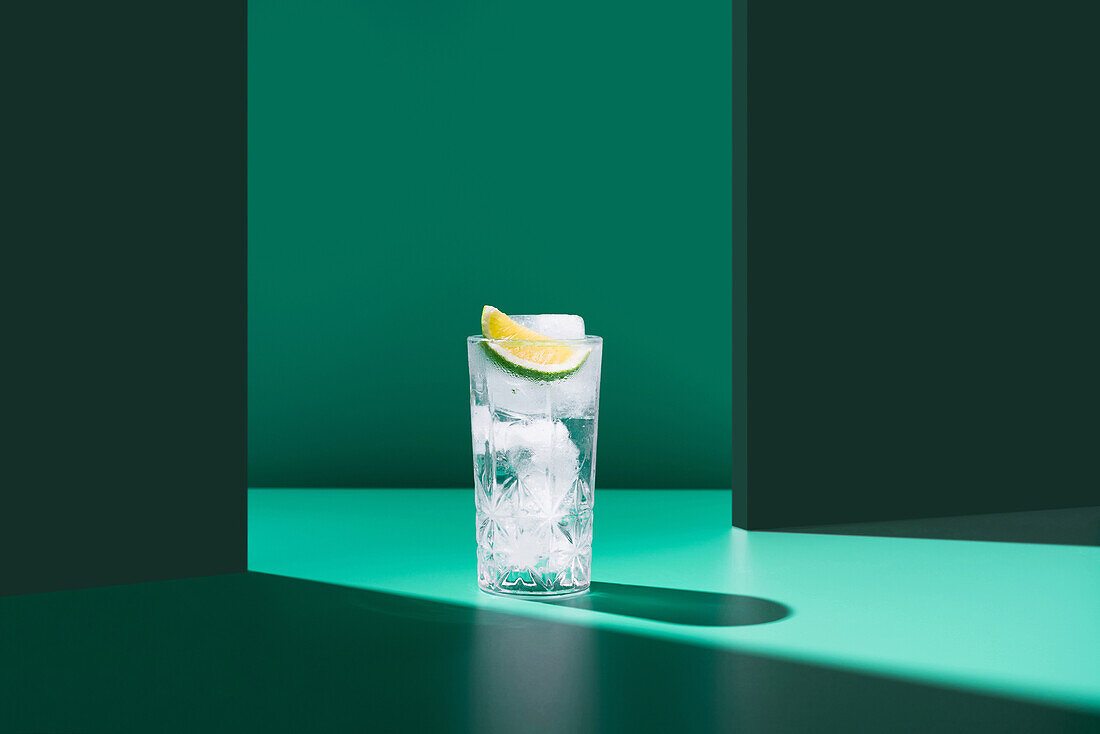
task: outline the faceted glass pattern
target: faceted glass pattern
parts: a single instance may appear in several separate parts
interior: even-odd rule
[[[583,365],[570,376],[546,381],[515,375],[488,357],[481,338],[468,339],[471,385],[471,419],[475,493],[478,582],[481,588],[492,593],[550,595],[577,593],[588,588],[591,574],[594,485],[599,379],[602,342],[597,336],[569,342],[591,350]]]

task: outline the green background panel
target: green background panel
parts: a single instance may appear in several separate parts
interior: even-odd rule
[[[606,340],[601,408],[599,485],[603,487],[729,487],[731,461],[731,8],[725,1],[676,6],[646,2],[585,4],[346,2],[299,1],[249,5],[249,481],[252,486],[464,486],[470,483],[465,336],[475,332],[484,302],[513,313],[574,312]]]
[[[5,3],[0,19],[10,77],[4,89],[5,179],[13,182],[5,196],[3,221],[5,325],[2,357],[6,380],[2,416],[7,429],[0,494],[0,596],[243,571],[246,562],[245,243],[246,7],[242,0],[186,3]],[[20,698],[0,681],[0,710]],[[0,731],[47,731],[50,727],[8,728],[0,720]]]
[[[1065,3],[1039,10],[1033,3],[968,2],[940,8],[930,4],[801,0],[787,3],[751,2],[748,7],[748,116],[747,267],[738,260],[738,353],[745,339],[748,367],[736,395],[746,401],[747,462],[738,464],[735,523],[753,529],[1075,507],[1100,503],[1096,455],[1100,362],[1095,338],[1100,258],[1095,210],[1095,131],[1100,124],[1090,94],[1099,59],[1093,31],[1100,23],[1100,3]]]

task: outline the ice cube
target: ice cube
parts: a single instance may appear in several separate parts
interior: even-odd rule
[[[532,379],[518,376],[491,363],[487,368],[486,377],[487,402],[496,410],[513,413],[519,416],[531,416],[544,415],[548,413],[550,395],[548,385]]]
[[[497,525],[503,530],[494,546],[494,550],[507,558],[509,564],[516,566],[529,568],[534,567],[551,546],[552,540],[549,525],[545,520],[537,517],[508,517],[501,520]]]
[[[533,509],[544,515],[556,515],[563,496],[570,491],[579,470],[579,451],[564,423],[554,420],[539,419],[507,423],[497,422],[494,426],[494,442],[496,451],[504,457],[526,491],[529,500],[534,502]]]
[[[504,429],[503,444],[496,447],[508,451],[511,464],[520,472],[543,472],[548,469],[565,468],[567,472],[575,470],[580,451],[572,441],[566,425],[558,420],[531,420],[512,423],[497,423]]]
[[[554,381],[549,385],[550,395],[548,399],[551,409],[552,418],[591,418],[595,416],[598,397],[599,374],[600,370],[598,355],[596,359],[589,358],[574,374],[565,379]]]
[[[533,330],[545,336],[556,339],[583,339],[585,335],[584,319],[577,315],[567,314],[536,314],[534,315],[517,315],[509,317],[515,322],[520,325]]]

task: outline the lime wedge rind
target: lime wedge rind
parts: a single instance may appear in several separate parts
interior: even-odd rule
[[[480,344],[494,365],[509,373],[522,378],[546,381],[559,379],[567,377],[575,373],[583,366],[591,352],[591,348],[580,348],[574,349],[574,356],[566,362],[550,365],[524,360],[501,346],[497,342],[483,341]]]

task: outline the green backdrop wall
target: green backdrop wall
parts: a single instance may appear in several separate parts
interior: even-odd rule
[[[535,4],[497,1],[438,3],[299,1],[249,4],[249,481],[252,486],[462,487],[471,484],[465,336],[477,332],[484,302],[513,313],[576,312],[605,340],[599,446],[600,487],[729,487],[731,471],[731,10],[728,1],[685,4],[630,2]]]
[[[738,316],[748,378],[736,395],[751,409],[737,412],[747,457],[739,459],[734,505],[737,524],[754,529],[1075,507],[1100,504],[1096,417],[1100,410],[1096,341],[1100,263],[1095,206],[1095,105],[1080,90],[1095,87],[1097,3],[1063,3],[1053,7],[989,0],[953,4],[948,13],[928,4],[802,0],[783,3],[749,2],[747,113],[748,145],[747,238],[739,237]]]
[[[130,2],[7,4],[0,13],[5,55],[19,71],[4,88],[7,134],[4,176],[17,183],[6,197],[2,224],[6,303],[3,360],[7,382],[2,415],[8,428],[0,487],[0,596],[245,572],[247,566],[245,468],[246,68],[242,50],[247,18],[245,0],[201,0],[183,5]],[[70,676],[74,636],[56,647],[71,686],[49,684],[31,675],[27,662],[47,660],[23,646],[8,604],[0,613],[0,731],[116,730],[124,724],[90,723],[105,698],[90,706],[83,676]],[[54,700],[66,723],[46,722],[28,701],[30,689],[41,686]],[[93,618],[98,596],[58,597],[70,617]],[[126,688],[118,676],[108,676],[115,691]]]

